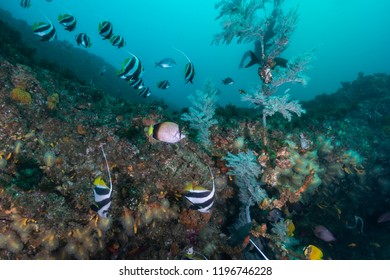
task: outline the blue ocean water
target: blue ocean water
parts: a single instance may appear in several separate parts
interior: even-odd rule
[[[67,40],[76,46],[74,35],[82,31],[90,35],[92,46],[88,51],[101,57],[118,70],[123,62],[129,56],[126,51],[136,54],[142,61],[145,71],[143,78],[146,84],[150,86],[154,97],[161,98],[174,107],[182,107],[190,105],[187,96],[202,88],[205,81],[209,78],[221,91],[220,104],[233,103],[242,106],[247,105],[240,101],[239,89],[250,90],[260,83],[256,67],[245,69],[238,68],[242,54],[253,47],[253,43],[237,45],[234,41],[229,45],[211,45],[213,35],[222,30],[215,18],[218,13],[213,6],[219,1],[175,0],[161,1],[157,0],[139,1],[113,0],[109,1],[75,0],[54,0],[50,2],[43,0],[32,0],[30,9],[21,8],[19,0],[1,0],[0,7],[11,12],[14,17],[25,20],[32,26],[34,22],[45,21],[45,15],[57,26],[58,40]],[[289,46],[282,56],[288,58],[312,49],[316,49],[316,59],[312,61],[310,70],[306,73],[311,79],[307,86],[289,85],[281,89],[291,88],[290,93],[292,98],[304,100],[311,99],[317,94],[334,92],[339,86],[341,81],[350,81],[356,78],[358,71],[367,74],[390,71],[388,46],[390,45],[390,36],[388,11],[390,2],[385,0],[367,1],[363,0],[323,1],[301,0],[285,0],[285,6],[299,7],[300,19]],[[103,41],[97,32],[98,24],[107,18],[114,25],[114,33],[124,36],[127,42],[125,49],[116,49],[107,41]],[[77,27],[75,32],[67,32],[58,24],[57,15],[70,11],[77,19]],[[195,66],[196,72],[193,85],[184,83],[184,67],[187,62],[186,58],[172,47],[178,48],[188,55]],[[155,68],[155,62],[168,56],[176,60],[177,66],[172,69]],[[166,79],[170,81],[171,87],[166,90],[157,89],[156,82]],[[221,84],[221,80],[231,76],[236,83],[228,86]]]

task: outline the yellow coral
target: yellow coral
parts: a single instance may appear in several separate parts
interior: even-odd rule
[[[55,110],[57,107],[58,102],[59,104],[59,95],[58,93],[55,93],[51,94],[51,95],[47,97],[47,106],[49,110]]]
[[[32,100],[30,93],[26,92],[26,91],[19,87],[17,87],[12,90],[11,95],[12,100],[24,105],[28,105],[31,104]]]

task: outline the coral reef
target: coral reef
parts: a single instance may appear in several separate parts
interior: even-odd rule
[[[143,130],[152,123],[168,119],[180,120],[182,112],[172,111],[161,102],[133,103],[107,94],[93,85],[78,81],[73,75],[61,76],[49,69],[31,65],[14,44],[22,44],[17,40],[0,40],[0,49],[9,48],[0,58],[0,105],[3,109],[0,120],[0,259],[179,259],[189,248],[210,259],[263,259],[253,245],[262,249],[269,259],[304,259],[303,248],[311,243],[322,250],[324,259],[389,259],[388,222],[376,222],[390,205],[390,170],[389,113],[390,76],[381,74],[367,76],[360,74],[354,82],[346,83],[334,94],[320,96],[309,102],[291,103],[281,96],[278,103],[261,88],[262,99],[284,106],[282,113],[267,119],[267,141],[265,150],[260,120],[263,110],[228,105],[208,111],[219,124],[218,130],[207,127],[207,140],[213,148],[207,149],[190,137],[177,144],[150,143]],[[106,166],[99,149],[104,144],[113,185],[112,202],[108,218],[101,218],[90,208],[94,201],[93,180],[100,175],[106,181]],[[209,165],[215,176],[215,201],[210,213],[201,213],[188,207],[184,198],[184,188],[190,182],[196,185],[210,185]],[[312,228],[316,225],[324,225],[341,238],[331,246],[314,235]],[[252,0],[237,15],[251,14],[249,8],[260,10],[264,7]],[[222,1],[219,5],[222,10],[241,7],[242,1]],[[351,229],[355,216],[364,221],[364,230]],[[29,94],[31,99],[24,105],[11,95],[14,90],[16,96]],[[304,110],[306,114],[287,122],[283,119]],[[270,36],[278,43],[282,38]],[[278,111],[271,108],[267,116]],[[296,65],[304,67],[303,59]],[[275,68],[274,81],[278,80]],[[283,29],[286,34],[293,29]]]

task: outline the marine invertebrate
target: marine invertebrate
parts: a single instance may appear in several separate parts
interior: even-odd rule
[[[250,149],[247,153],[241,152],[236,155],[230,153],[224,158],[227,162],[227,166],[232,169],[227,174],[236,176],[236,182],[238,186],[240,191],[239,196],[241,202],[245,205],[252,205],[256,203],[260,203],[263,199],[268,197],[264,189],[261,188],[259,182],[258,184],[257,178],[260,174],[261,168],[257,161],[256,157]]]
[[[262,109],[263,135],[262,135],[264,147],[267,147],[267,124],[266,120],[268,116],[272,116],[278,112],[282,114],[284,118],[291,122],[292,114],[293,112],[300,118],[301,114],[306,112],[301,106],[299,102],[295,100],[291,101],[288,101],[290,95],[286,94],[281,97],[277,97],[269,96],[265,95],[261,88],[249,94],[244,95],[242,98],[243,101],[248,101]]]
[[[45,166],[48,168],[53,167],[55,163],[56,157],[53,151],[48,151],[44,154],[44,158]]]
[[[206,147],[210,146],[209,132],[210,126],[218,124],[217,120],[213,119],[215,112],[216,104],[217,98],[218,100],[217,92],[212,85],[210,81],[205,83],[203,91],[197,90],[195,94],[188,97],[191,102],[193,106],[189,108],[189,113],[185,113],[181,116],[181,120],[188,121],[191,128],[197,131],[197,139],[200,143]]]
[[[27,105],[31,104],[32,100],[32,98],[29,92],[26,91],[20,87],[15,87],[11,92],[11,99],[22,105]]]
[[[47,106],[49,110],[55,110],[57,107],[58,102],[59,104],[59,95],[58,93],[54,93],[50,95],[47,98]]]

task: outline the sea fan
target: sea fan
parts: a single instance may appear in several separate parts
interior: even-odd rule
[[[217,89],[216,91],[210,82],[206,82],[205,86],[203,91],[197,90],[195,94],[188,97],[191,102],[193,106],[189,108],[189,113],[184,113],[181,117],[182,120],[189,122],[190,128],[197,131],[197,140],[201,143],[206,147],[210,146],[209,131],[210,127],[218,123],[217,120],[213,119],[215,113],[216,103],[218,98],[217,93]]]
[[[257,162],[256,157],[253,152],[250,149],[247,153],[241,152],[236,155],[230,153],[224,158],[227,162],[227,166],[232,169],[227,174],[236,176],[236,183],[238,186],[240,191],[239,196],[241,202],[245,205],[253,205],[260,202],[265,198],[268,197],[264,189],[261,188],[259,182],[258,184],[257,178],[261,171],[261,167]]]
[[[277,112],[281,113],[286,120],[291,121],[292,113],[294,113],[301,117],[301,114],[306,112],[301,106],[301,105],[297,100],[289,101],[289,94],[286,94],[280,97],[276,96],[266,96],[260,89],[251,94],[248,94],[242,97],[242,101],[249,101],[254,104],[258,106],[263,106],[263,117],[272,116]]]

